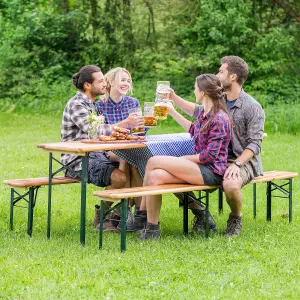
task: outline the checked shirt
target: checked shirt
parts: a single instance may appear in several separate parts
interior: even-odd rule
[[[189,131],[192,137],[194,144],[194,149],[195,153],[199,154],[199,163],[205,165],[209,168],[215,173],[223,176],[227,167],[228,146],[231,136],[230,121],[229,117],[225,112],[221,110],[213,117],[208,112],[204,117],[204,110],[201,106],[199,113],[195,122],[191,124]]]

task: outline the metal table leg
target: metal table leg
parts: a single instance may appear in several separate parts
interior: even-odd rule
[[[80,223],[80,241],[82,245],[85,245],[85,235],[86,215],[86,193],[87,173],[87,168],[88,158],[88,154],[86,154],[86,155],[82,157],[82,167],[81,186],[81,204]]]

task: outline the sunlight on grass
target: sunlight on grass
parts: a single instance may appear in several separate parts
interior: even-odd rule
[[[79,242],[80,185],[57,186],[53,187],[52,232],[50,241],[46,239],[47,188],[42,188],[39,193],[34,216],[33,235],[30,239],[26,233],[27,210],[15,207],[15,231],[9,231],[9,189],[4,184],[0,184],[0,299],[165,299],[298,299],[300,295],[299,233],[300,229],[300,185],[298,177],[294,182],[293,222],[289,224],[285,216],[288,211],[287,199],[276,198],[272,205],[272,222],[266,222],[266,205],[265,184],[258,184],[257,220],[253,219],[252,208],[252,186],[247,186],[244,190],[243,227],[242,235],[235,239],[227,239],[222,236],[229,210],[224,202],[224,214],[218,214],[216,193],[212,194],[211,211],[220,229],[207,240],[203,235],[184,238],[182,232],[182,211],[173,195],[165,196],[161,215],[162,239],[158,241],[140,242],[134,234],[127,234],[127,252],[120,254],[120,236],[115,234],[104,234],[103,250],[98,250],[98,233],[92,229],[94,206],[98,200],[91,193],[98,188],[89,184],[87,194],[87,244],[83,248]],[[15,115],[7,113],[0,113],[1,137],[0,142],[1,182],[6,179],[46,176],[48,167],[48,155],[36,147],[37,143],[60,141],[60,117]],[[278,170],[299,171],[299,158],[300,140],[296,135],[269,135],[263,142],[262,158],[265,170]],[[183,131],[178,127],[166,127],[162,121],[152,134]]]

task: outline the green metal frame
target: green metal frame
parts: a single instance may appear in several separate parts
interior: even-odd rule
[[[10,230],[13,230],[13,225],[14,209],[15,205],[16,207],[27,208],[28,210],[27,232],[30,237],[32,236],[33,222],[33,215],[34,209],[36,202],[38,190],[41,186],[37,186],[35,187],[29,187],[29,190],[22,194],[16,191],[15,188],[11,188],[10,201]],[[23,200],[28,203],[27,207],[18,205],[17,204],[17,203],[22,200]]]
[[[265,182],[267,183],[266,190],[266,197],[267,195],[266,204],[266,219],[267,221],[271,221],[271,217],[272,213],[271,214],[272,204],[272,198],[287,198],[289,202],[289,222],[293,221],[292,220],[292,198],[293,194],[292,187],[293,178],[289,178],[291,179],[280,179],[283,180],[287,180],[288,182],[281,184],[283,185],[279,185],[271,181]],[[253,215],[254,219],[256,219],[257,213],[257,188],[256,183],[253,183]],[[219,212],[223,212],[223,193],[221,189],[219,189]],[[280,196],[272,194],[275,190],[279,191],[285,195],[286,196]],[[284,187],[288,185],[288,189],[284,188]]]
[[[103,244],[103,222],[106,215],[112,211],[116,211],[119,207],[121,211],[121,240],[120,248],[122,252],[126,251],[126,226],[127,214],[128,200],[129,199],[125,198],[120,200],[120,202],[106,210],[105,209],[105,205],[104,200],[101,200],[100,205],[100,212],[99,239],[99,249],[101,249]]]
[[[48,206],[47,229],[47,236],[50,240],[51,230],[51,217],[52,195],[52,178],[57,174],[65,170],[69,167],[74,164],[79,157],[76,158],[69,162],[68,164],[64,165],[58,160],[54,157],[51,151],[49,154],[49,169],[48,194]],[[81,188],[81,201],[80,224],[80,241],[82,245],[85,245],[85,235],[86,213],[86,195],[87,173],[88,157],[88,153],[84,156],[82,156],[82,165]],[[53,172],[53,161],[55,161],[62,166]]]

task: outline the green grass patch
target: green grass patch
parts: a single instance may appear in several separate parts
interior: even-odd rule
[[[52,224],[52,233],[50,241],[46,239],[47,188],[40,189],[34,216],[33,237],[29,238],[26,233],[27,210],[15,207],[15,231],[9,231],[9,188],[0,183],[0,299],[229,299],[298,299],[300,295],[300,263],[298,259],[300,252],[299,240],[300,224],[300,183],[298,177],[294,182],[294,191],[293,222],[289,224],[287,218],[283,217],[288,211],[287,199],[276,198],[272,206],[272,222],[266,222],[266,205],[265,184],[258,184],[257,200],[257,219],[253,220],[252,207],[252,186],[244,187],[243,228],[242,235],[235,239],[227,239],[222,236],[229,211],[225,203],[224,214],[218,214],[216,193],[212,194],[211,209],[219,228],[207,241],[203,235],[184,238],[182,232],[182,211],[173,195],[164,196],[161,219],[162,237],[160,241],[139,242],[135,234],[128,234],[127,252],[120,254],[120,235],[104,234],[103,250],[98,250],[98,233],[93,230],[92,225],[94,206],[98,200],[91,193],[98,188],[89,184],[87,194],[87,227],[86,246],[82,247],[79,241],[80,185],[54,186],[53,191]],[[10,113],[0,113],[1,136],[0,143],[0,176],[1,182],[6,179],[46,176],[48,167],[48,154],[35,146],[39,143],[59,141],[61,116],[51,116],[17,115]],[[268,134],[263,143],[262,157],[265,170],[280,170],[299,171],[299,157],[300,141],[297,136],[285,134]],[[154,133],[179,132],[179,126],[165,127],[164,122],[151,132]]]

